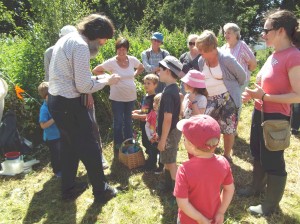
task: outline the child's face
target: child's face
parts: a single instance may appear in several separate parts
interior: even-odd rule
[[[159,77],[161,82],[165,82],[168,78],[168,73],[169,73],[168,69],[165,69],[165,70],[161,67],[160,66]]]
[[[159,103],[156,101],[154,101],[153,104],[153,109],[156,111],[158,111],[159,107]]]
[[[147,93],[151,93],[155,92],[155,90],[157,86],[157,84],[154,84],[154,82],[150,80],[144,80],[144,86],[145,90]]]
[[[184,84],[184,88],[185,92],[192,92],[193,90],[193,88],[187,84],[185,82]]]

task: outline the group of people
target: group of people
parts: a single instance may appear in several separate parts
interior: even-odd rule
[[[251,126],[250,147],[254,159],[253,168],[253,183],[249,188],[240,190],[239,196],[256,196],[265,190],[266,194],[264,201],[259,206],[250,206],[249,210],[252,214],[267,215],[275,211],[283,195],[287,176],[284,159],[284,151],[270,152],[264,145],[261,123],[261,108],[263,104],[265,120],[281,118],[289,121],[290,111],[290,104],[300,102],[300,51],[294,46],[299,39],[298,23],[294,14],[286,10],[280,10],[267,14],[262,36],[268,46],[274,47],[274,52],[268,59],[257,76],[257,83],[254,89],[248,88],[251,73],[256,67],[256,59],[250,48],[241,40],[240,29],[236,24],[229,23],[224,26],[226,44],[219,49],[217,39],[213,31],[205,30],[199,35],[189,35],[187,42],[189,51],[183,54],[179,60],[160,47],[163,42],[163,35],[157,31],[152,35],[150,48],[142,52],[142,64],[136,57],[127,55],[130,45],[127,39],[119,38],[116,42],[116,55],[100,64],[90,71],[90,59],[96,56],[100,47],[113,37],[114,29],[112,21],[105,16],[93,14],[83,19],[77,26],[76,31],[67,34],[59,39],[53,48],[49,69],[49,87],[46,102],[51,117],[57,126],[61,136],[60,168],[62,179],[62,194],[64,199],[71,199],[76,197],[86,189],[87,185],[75,182],[79,159],[86,168],[96,202],[104,203],[116,196],[117,191],[108,184],[104,175],[102,161],[101,140],[97,140],[99,133],[91,93],[101,90],[106,85],[110,85],[110,96],[113,114],[114,150],[115,158],[123,141],[133,137],[132,119],[141,120],[142,141],[148,155],[146,166],[147,171],[160,171],[164,168],[162,178],[162,189],[174,192],[179,209],[178,223],[223,223],[224,215],[232,199],[234,192],[233,178],[230,167],[232,162],[231,153],[233,147],[242,103],[254,99],[255,105]],[[134,108],[137,95],[134,79],[145,70],[147,74],[143,78],[146,93],[139,109]],[[181,134],[190,159],[178,167],[176,162]],[[213,154],[220,140],[220,133],[224,136],[224,156]],[[82,103],[82,97],[87,94],[87,100]],[[181,87],[177,86],[180,79]]]

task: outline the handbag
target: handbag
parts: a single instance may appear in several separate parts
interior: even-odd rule
[[[262,104],[261,117],[262,122],[261,124],[263,131],[263,135],[264,141],[266,148],[270,151],[280,151],[285,149],[289,147],[290,143],[291,132],[290,121],[282,119],[270,120],[268,120],[264,121],[263,106]]]

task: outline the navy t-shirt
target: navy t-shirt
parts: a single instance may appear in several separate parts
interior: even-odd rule
[[[158,114],[158,121],[157,132],[160,137],[162,133],[162,126],[164,118],[164,113],[172,113],[172,121],[170,131],[175,128],[176,128],[176,125],[179,120],[180,108],[181,103],[180,102],[179,89],[176,83],[166,86],[162,94]]]
[[[150,113],[150,112],[153,108],[153,103],[155,95],[156,94],[151,94],[153,95],[145,95],[142,100],[141,105],[141,112],[142,114],[146,114]],[[144,129],[145,129],[145,126],[146,122],[144,121],[140,121],[140,127]]]

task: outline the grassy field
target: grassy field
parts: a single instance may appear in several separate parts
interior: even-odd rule
[[[102,224],[172,224],[176,223],[177,208],[172,197],[158,192],[156,188],[159,176],[149,173],[144,173],[138,169],[131,171],[116,161],[112,161],[112,144],[107,142],[104,152],[111,165],[110,169],[105,171],[107,178],[112,185],[122,189],[118,196],[102,207],[93,205],[93,198],[91,188],[87,190],[76,200],[72,202],[63,202],[60,198],[60,179],[54,178],[49,163],[49,152],[43,147],[35,151],[34,157],[42,162],[34,166],[34,170],[28,174],[22,174],[12,177],[0,176],[0,224],[16,224],[20,223],[29,224],[33,223],[66,224],[84,223],[89,224],[95,223]],[[283,199],[280,204],[281,209],[280,213],[267,217],[256,218],[248,214],[246,210],[250,205],[255,205],[260,202],[260,198],[239,198],[236,194],[225,217],[225,223],[250,223],[261,224],[265,223],[280,224],[293,224],[300,223],[300,159],[299,140],[293,136],[291,140],[291,146],[285,153],[287,165],[288,179]],[[243,108],[238,134],[234,148],[232,171],[235,179],[236,188],[243,186],[251,181],[251,156],[249,152],[249,138],[252,106],[248,105]],[[80,164],[78,175],[78,180],[87,180],[85,168]],[[179,152],[178,163],[184,162],[187,158],[185,150],[181,147]]]

